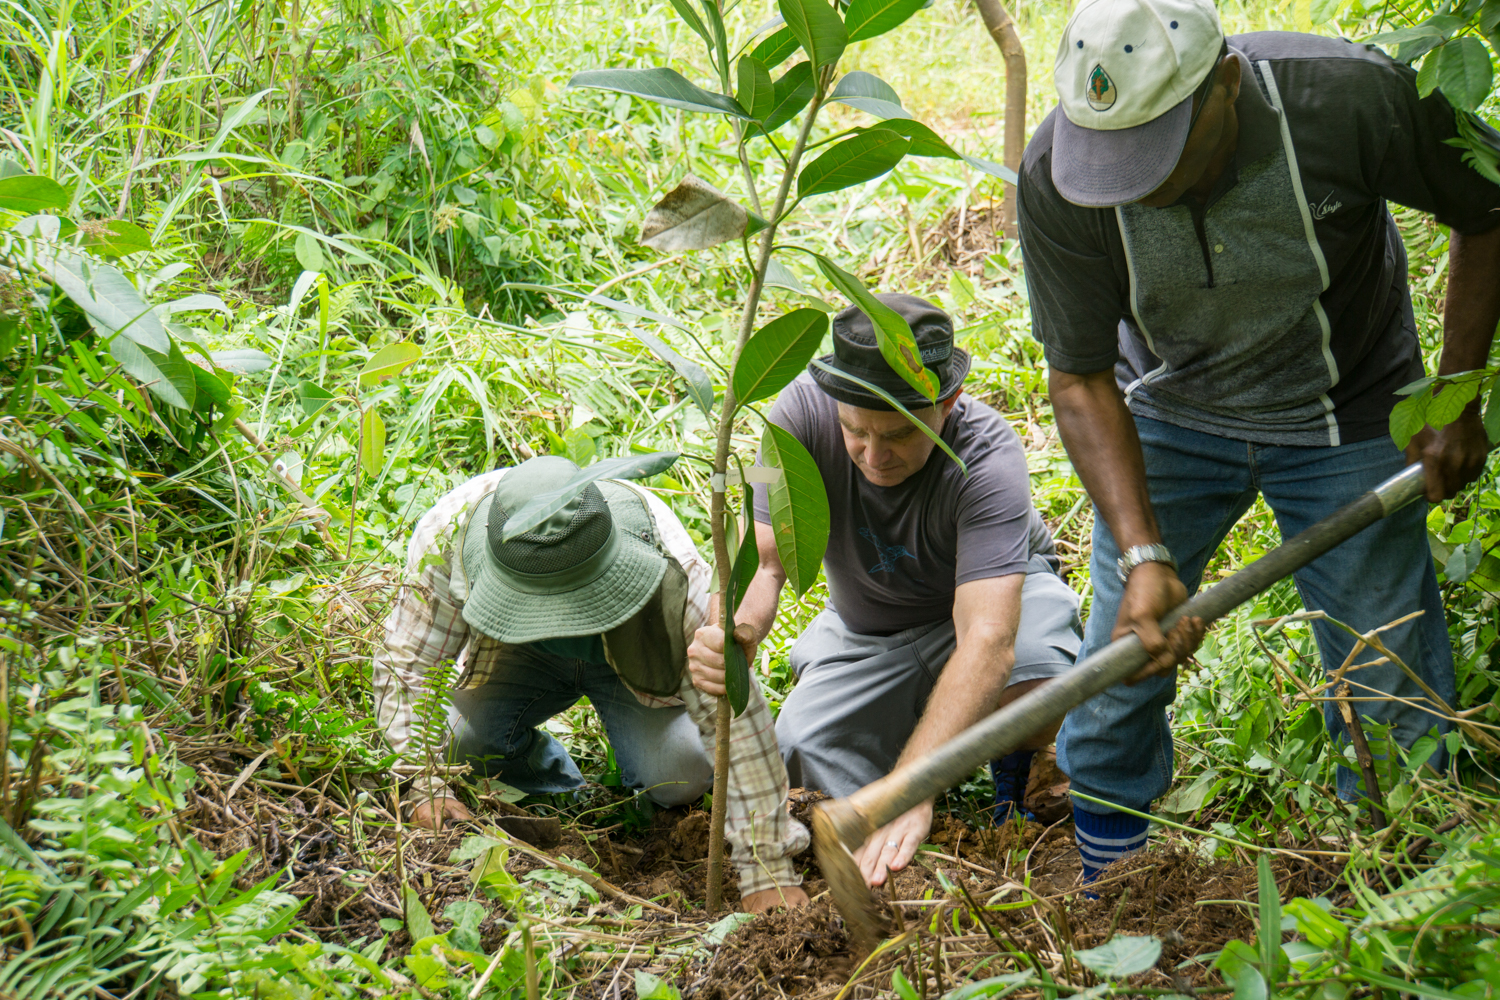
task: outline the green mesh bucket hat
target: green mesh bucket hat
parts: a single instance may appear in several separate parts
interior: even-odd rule
[[[502,642],[514,644],[608,632],[634,616],[655,593],[666,571],[665,557],[658,545],[654,523],[642,497],[627,486],[605,480],[588,485],[580,495],[538,527],[507,542],[500,540],[507,517],[534,496],[563,486],[579,471],[572,462],[557,456],[542,456],[515,466],[476,506],[461,534],[461,568],[470,588],[462,616],[469,625]]]

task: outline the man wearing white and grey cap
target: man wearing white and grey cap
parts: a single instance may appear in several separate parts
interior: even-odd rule
[[[1165,711],[1175,695],[1175,669],[1201,641],[1203,623],[1189,620],[1164,637],[1155,622],[1199,584],[1206,562],[1259,494],[1288,538],[1415,460],[1425,462],[1429,501],[1450,497],[1482,472],[1488,445],[1475,405],[1449,426],[1419,434],[1403,456],[1387,434],[1396,390],[1423,375],[1403,245],[1386,200],[1429,212],[1451,228],[1442,374],[1485,367],[1500,311],[1500,187],[1474,170],[1454,145],[1455,112],[1439,93],[1420,97],[1413,72],[1370,47],[1305,34],[1268,32],[1226,37],[1209,0],[1092,0],[1081,5],[1064,30],[1054,71],[1060,105],[1039,127],[1025,153],[1018,190],[1019,225],[1036,336],[1046,348],[1052,398],[1062,439],[1096,508],[1092,561],[1093,603],[1081,656],[1134,631],[1154,658],[1133,683],[1109,690],[1070,713],[1059,737],[1059,759],[1077,791],[1143,814],[1172,781],[1172,742]],[[1364,632],[1420,610],[1425,613],[1383,634],[1388,645],[1451,705],[1455,671],[1421,508],[1416,505],[1368,529],[1295,575],[1303,603]],[[1394,664],[1385,661],[1349,671],[1360,714],[1391,726],[1392,737],[1407,746],[1443,721],[1423,708],[1427,696]],[[1146,819],[1080,799],[1074,812],[1085,875],[1145,845]],[[1317,621],[1314,630],[1324,664],[1336,669],[1354,648],[1348,635]],[[1358,797],[1357,775],[1340,768],[1340,794]],[[1326,724],[1341,739],[1343,726],[1330,704]]]

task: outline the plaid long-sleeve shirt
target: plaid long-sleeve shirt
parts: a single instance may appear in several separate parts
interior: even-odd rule
[[[459,687],[475,688],[487,683],[507,645],[470,628],[462,613],[469,589],[454,551],[455,538],[473,507],[494,488],[507,470],[502,469],[478,476],[442,497],[417,524],[410,543],[401,594],[386,623],[385,639],[373,657],[372,674],[377,716],[393,749],[420,765],[428,761],[412,747],[417,705],[425,697],[427,672],[445,661],[455,661]],[[808,832],[787,814],[787,777],[776,741],[769,707],[754,684],[746,711],[732,721],[726,835],[738,871],[741,895],[801,882],[789,859],[808,845]],[[708,614],[710,571],[680,522],[664,503],[646,491],[637,489],[656,523],[665,549],[685,570],[690,586],[682,624],[689,645]],[[716,735],[716,699],[697,691],[685,670],[676,698],[659,698],[636,692],[637,700],[650,707],[684,706],[698,728],[708,757],[713,758]],[[447,793],[442,780],[431,776],[415,780],[407,801],[421,801]]]

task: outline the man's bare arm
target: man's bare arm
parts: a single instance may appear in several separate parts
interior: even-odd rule
[[[1100,517],[1106,522],[1121,553],[1137,545],[1162,542],[1150,501],[1143,454],[1135,424],[1111,371],[1076,376],[1053,368],[1049,370],[1049,392],[1063,444]],[[1152,562],[1135,567],[1128,579],[1112,639],[1135,631],[1152,660],[1132,681],[1165,672],[1188,657],[1201,641],[1203,625],[1199,619],[1186,619],[1164,637],[1158,626],[1159,618],[1186,599],[1186,589],[1170,565]]]
[[[1014,643],[1019,622],[1024,574],[1009,575],[962,584],[956,588],[953,613],[957,643],[898,762],[903,764],[933,750],[997,709],[1014,665]],[[930,799],[875,832],[854,855],[869,885],[883,885],[887,870],[902,870],[910,861],[931,827],[933,803]]]
[[[1437,374],[1452,374],[1486,367],[1500,315],[1500,226],[1486,233],[1470,236],[1451,231],[1449,245],[1449,276],[1444,308],[1444,343]],[[1490,446],[1479,415],[1483,399],[1476,398],[1456,421],[1438,430],[1424,429],[1407,448],[1408,460],[1424,462],[1428,501],[1437,502],[1451,497],[1481,474]]]
[[[737,609],[735,636],[753,662],[755,648],[766,636],[774,624],[780,592],[786,581],[786,576],[776,548],[773,530],[770,525],[755,521],[759,567]],[[724,693],[723,633],[718,624],[718,596],[716,592],[711,598],[709,622],[699,629],[688,651],[689,667],[695,687],[706,694],[721,697]]]

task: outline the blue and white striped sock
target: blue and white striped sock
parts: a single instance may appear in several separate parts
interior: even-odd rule
[[[1101,869],[1116,860],[1144,849],[1147,841],[1149,823],[1147,819],[1116,811],[1103,814],[1096,814],[1074,807],[1075,830],[1083,871],[1083,882],[1090,883],[1097,879]]]

